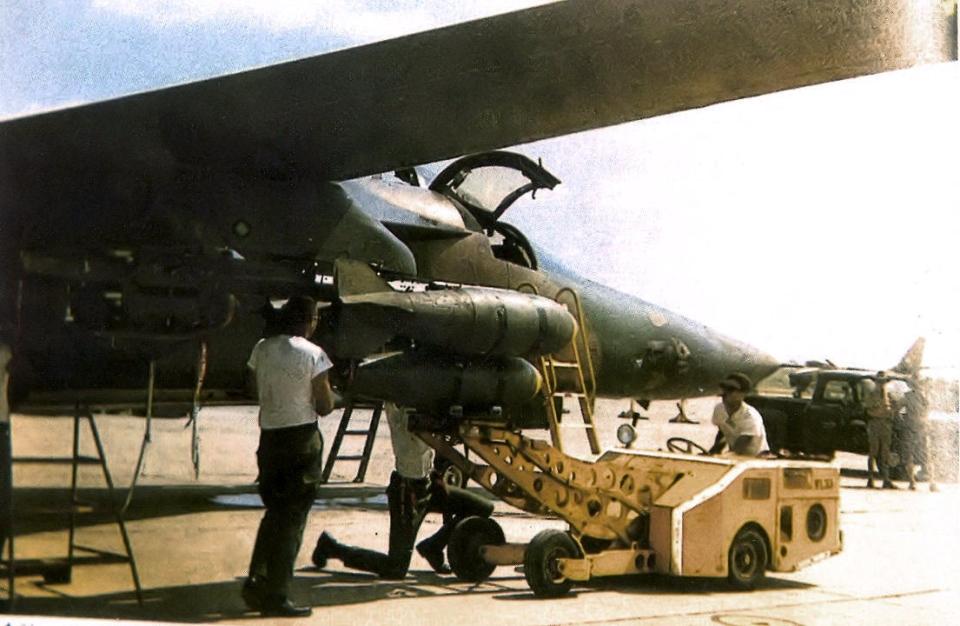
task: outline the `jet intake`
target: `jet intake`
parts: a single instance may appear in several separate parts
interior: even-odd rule
[[[374,397],[394,402],[406,407],[427,411],[446,411],[456,405],[467,410],[488,410],[493,406],[505,407],[518,406],[532,400],[540,391],[541,377],[536,368],[529,362],[515,357],[466,361],[439,359],[434,355],[395,354],[361,364],[347,390],[351,395]]]
[[[570,343],[577,325],[565,307],[547,298],[504,290],[478,287],[461,287],[412,292],[381,291],[345,297],[339,315],[336,345],[341,348],[339,356],[358,358],[368,355],[392,339],[400,337],[449,353],[468,356],[529,356],[556,352]]]

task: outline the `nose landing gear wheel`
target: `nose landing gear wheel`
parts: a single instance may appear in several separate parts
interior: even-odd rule
[[[497,565],[488,563],[481,557],[480,548],[485,545],[501,545],[505,543],[505,537],[502,529],[496,521],[490,518],[471,516],[459,522],[452,532],[447,548],[447,555],[453,573],[461,580],[469,582],[481,582],[490,576]]]
[[[527,546],[524,557],[524,575],[535,595],[539,597],[558,597],[568,593],[572,585],[572,581],[563,576],[558,567],[558,558],[575,558],[580,556],[580,550],[568,533],[554,529],[547,529],[538,533]]]

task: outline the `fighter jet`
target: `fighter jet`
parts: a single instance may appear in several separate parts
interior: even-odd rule
[[[189,398],[239,400],[249,349],[262,334],[267,303],[302,292],[329,304],[324,335],[333,355],[360,374],[350,380],[363,395],[443,410],[455,405],[534,405],[545,378],[540,358],[579,339],[578,369],[587,371],[593,395],[650,399],[701,396],[727,371],[739,370],[757,378],[775,368],[775,359],[670,311],[586,280],[557,264],[502,218],[514,199],[560,182],[542,166],[500,147],[809,84],[955,58],[956,8],[948,3],[877,0],[845,8],[820,0],[793,11],[767,3],[634,0],[553,4],[333,53],[0,123],[0,336],[13,355],[9,367],[12,407],[61,402],[143,399],[149,363],[157,363],[155,399]],[[413,166],[469,153],[423,187]],[[427,373],[430,387],[404,384]]]

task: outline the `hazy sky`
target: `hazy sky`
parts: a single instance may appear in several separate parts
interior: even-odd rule
[[[960,366],[958,216],[956,146],[960,144],[960,73],[954,64],[859,79],[729,103],[520,147],[529,156],[539,158],[564,184],[508,212],[507,218],[584,275],[661,304],[784,358],[830,358],[849,365],[892,366],[918,335],[928,336],[928,364]],[[71,0],[41,2],[0,0],[0,118],[84,102],[336,49],[535,4],[540,2],[477,1],[397,2],[206,0]]]

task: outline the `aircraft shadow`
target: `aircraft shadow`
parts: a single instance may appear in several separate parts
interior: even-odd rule
[[[144,607],[139,606],[132,591],[77,597],[58,593],[56,589],[39,582],[32,584],[58,595],[54,597],[18,597],[15,608],[18,614],[137,620],[157,620],[186,623],[199,623],[259,617],[259,613],[247,609],[240,596],[242,578],[213,583],[144,589]],[[312,568],[298,571],[293,580],[291,596],[301,603],[312,606],[316,614],[325,608],[371,602],[380,600],[482,593],[499,594],[505,590],[504,581],[515,581],[523,576],[501,577],[478,584],[462,582],[451,576],[440,576],[432,572],[410,572],[403,581],[384,581],[370,574],[335,571],[319,571]]]
[[[263,508],[254,485],[138,486],[124,519],[128,522],[178,516],[185,514]],[[70,489],[62,487],[48,488],[16,488],[13,498],[16,535],[38,532],[66,531],[69,527]],[[327,484],[321,487],[314,507],[327,510],[357,508],[373,510],[387,510],[383,486]],[[77,514],[76,525],[80,528],[114,522],[109,490],[105,488],[80,488],[77,499],[88,505]],[[114,502],[119,507],[126,492],[118,490],[114,492]]]

